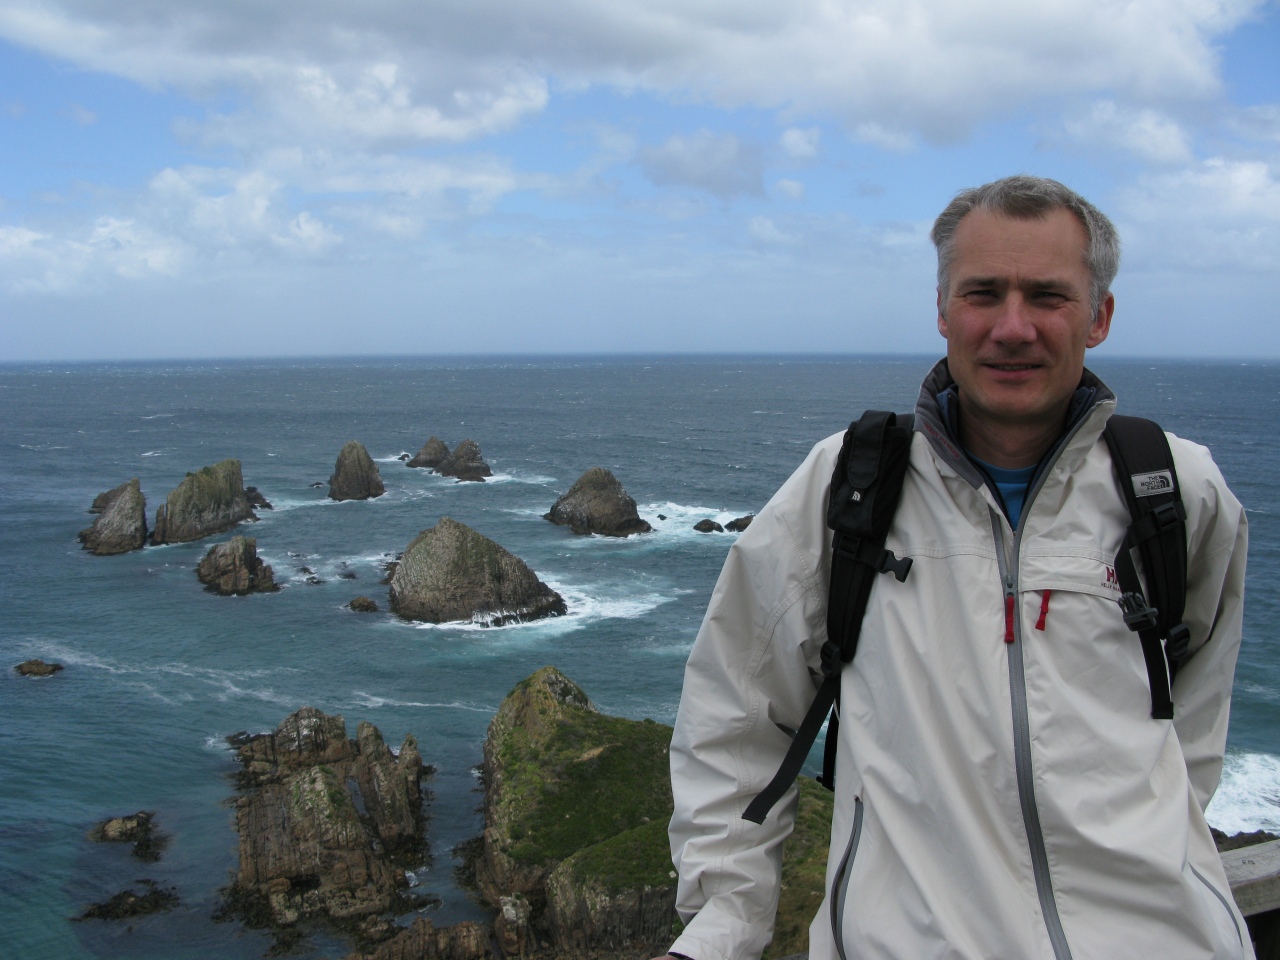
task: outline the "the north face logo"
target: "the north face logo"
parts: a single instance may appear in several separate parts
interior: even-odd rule
[[[1135,496],[1144,497],[1173,492],[1174,484],[1172,472],[1168,470],[1162,470],[1143,474],[1136,474],[1131,477]]]

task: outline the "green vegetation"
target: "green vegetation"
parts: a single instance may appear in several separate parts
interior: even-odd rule
[[[672,885],[674,881],[667,831],[668,817],[647,823],[585,848],[573,856],[568,863],[575,885],[581,887],[591,880],[609,894],[645,888],[659,888]]]
[[[551,718],[547,735],[534,739],[527,726],[515,726],[507,737],[500,757],[506,783],[504,804],[525,830],[508,851],[514,860],[529,866],[550,865],[585,848],[650,822],[665,826],[672,812],[667,753],[671,728],[649,721],[639,722],[603,715],[577,707],[563,707],[568,719]],[[550,705],[537,704],[540,715]]]
[[[800,793],[794,832],[783,845],[782,887],[773,940],[763,955],[764,959],[786,957],[808,949],[808,929],[823,900],[834,795],[811,778],[801,777],[796,781]]]

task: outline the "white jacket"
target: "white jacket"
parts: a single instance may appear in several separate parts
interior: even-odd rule
[[[1112,565],[1129,521],[1101,432],[1116,403],[1107,388],[1086,372],[1096,393],[1030,491],[1016,535],[993,494],[944,430],[934,396],[948,382],[941,362],[922,389],[907,479],[887,547],[915,561],[906,583],[880,576],[871,595],[855,659],[843,670],[834,816],[825,901],[810,930],[810,958],[1115,960],[1128,957],[1167,960],[1253,957],[1247,930],[1232,898],[1203,813],[1219,781],[1241,625],[1247,537],[1245,515],[1204,447],[1169,436],[1188,517],[1189,565],[1185,618],[1194,654],[1175,677],[1175,720],[1152,720],[1148,677],[1138,637],[1123,624]],[[821,681],[819,650],[826,638],[830,535],[824,521],[829,481],[842,440],[839,434],[819,443],[731,549],[689,659],[671,752],[675,810],[669,836],[679,875],[678,907],[687,926],[670,949],[698,960],[756,959],[772,937],[782,843],[794,822],[794,787],[759,826],[740,816],[778,767]],[[1013,643],[1006,642],[1006,594],[1013,595]]]

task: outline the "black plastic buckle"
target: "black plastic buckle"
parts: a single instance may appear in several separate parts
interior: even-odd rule
[[[878,573],[892,573],[899,582],[905,582],[910,571],[913,561],[911,557],[897,558],[889,549],[883,549],[876,567]]]
[[[1166,650],[1171,659],[1175,662],[1180,662],[1187,656],[1190,642],[1190,632],[1184,623],[1178,623],[1169,629],[1166,641]]]
[[[830,678],[839,676],[843,665],[841,648],[837,643],[830,639],[823,644],[820,653],[821,667],[824,677]]]
[[[1182,522],[1186,519],[1185,509],[1180,500],[1174,500],[1162,504],[1150,511],[1150,515],[1154,518],[1158,531],[1162,533]]]
[[[1141,593],[1130,592],[1122,594],[1117,602],[1122,610],[1124,621],[1131,631],[1137,632],[1153,628],[1157,625],[1158,610],[1147,603],[1145,598]]]

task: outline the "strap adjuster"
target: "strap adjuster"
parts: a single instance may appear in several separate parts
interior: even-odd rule
[[[1179,663],[1187,656],[1190,642],[1190,631],[1184,623],[1178,623],[1169,629],[1166,642],[1166,649],[1169,656],[1174,663]]]
[[[823,645],[820,652],[821,669],[824,677],[830,678],[839,677],[843,664],[841,650],[839,644],[829,638]]]

